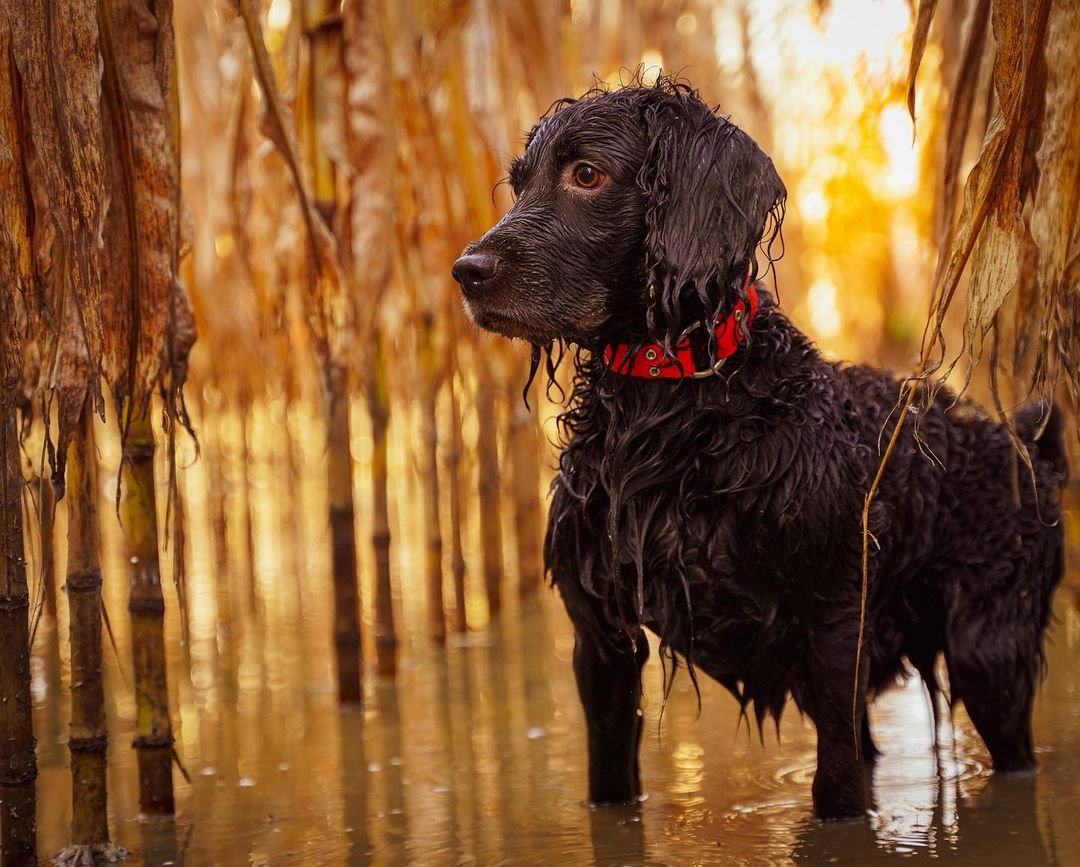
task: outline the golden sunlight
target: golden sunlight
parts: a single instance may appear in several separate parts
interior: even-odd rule
[[[1035,485],[1017,487],[1007,431],[926,402],[921,340],[961,352],[983,334],[1004,394],[1080,398],[1080,317],[1070,299],[1078,191],[1075,134],[1080,5],[1066,0],[940,3],[927,32],[929,0],[271,0],[76,3],[50,19],[50,2],[0,4],[0,453],[0,864],[107,862],[131,849],[136,864],[876,862],[892,854],[1080,863],[1077,701],[1080,686],[1080,608],[1068,570],[1053,603],[1059,625],[1022,685],[1043,669],[1031,741],[1046,757],[1037,777],[993,780],[989,746],[958,706],[940,726],[901,650],[941,662],[963,597],[974,601],[965,640],[1012,605],[1009,646],[1031,650],[1032,625],[1051,608],[1049,566],[1076,561],[1077,523],[1055,522],[1064,450],[1047,437],[1029,446]],[[882,753],[872,775],[874,811],[857,825],[808,821],[863,813],[864,708]],[[660,88],[587,101],[550,120],[521,161],[530,128],[597,84],[615,89],[637,77]],[[1067,553],[1043,544],[1039,594],[1005,583],[1034,544],[1063,531]],[[614,345],[647,359],[635,384],[602,354]],[[890,402],[895,389],[928,437],[907,439]],[[971,264],[935,284],[935,267],[970,240]],[[675,371],[654,344],[663,330],[686,336]],[[890,424],[902,472],[873,473]],[[994,261],[1024,255],[1024,277],[1005,284]],[[740,280],[756,250],[761,304]],[[1032,490],[1045,520],[1013,523]],[[813,785],[822,744],[840,771]],[[945,473],[918,455],[917,442],[953,461]],[[907,76],[925,35],[910,117]],[[1008,703],[995,678],[990,668],[985,706]],[[967,292],[990,326],[958,315]],[[893,679],[907,684],[879,703],[873,694]]]

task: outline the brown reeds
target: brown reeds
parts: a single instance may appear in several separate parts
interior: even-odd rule
[[[536,478],[519,490],[516,479],[528,475],[527,458],[510,444],[525,445],[511,430],[522,431],[514,412],[500,413],[499,396],[507,389],[506,345],[461,329],[462,342],[472,343],[462,378],[463,389],[458,395],[470,402],[476,418],[476,497],[480,540],[478,569],[491,620],[499,617],[503,607],[505,573],[502,514],[505,493],[514,505],[515,529],[528,525],[527,509],[542,515]],[[503,169],[497,155],[507,155],[517,144],[492,138],[492,128],[499,126],[500,115],[497,109],[502,84],[485,93],[470,93],[466,83],[468,56],[465,45],[457,42],[462,31],[444,28],[444,53],[449,56],[442,83],[448,98],[448,107],[435,119],[446,128],[452,145],[442,150],[447,199],[459,196],[465,219],[458,223],[447,223],[447,231],[455,231],[454,243],[460,247],[486,230],[497,217],[495,194]],[[502,30],[505,38],[510,38],[506,16],[522,10],[506,8],[499,11],[491,25]],[[504,473],[500,461],[500,445],[510,473]],[[507,58],[493,59],[504,75],[510,71],[501,65]],[[524,10],[536,22],[537,9]],[[523,461],[522,466],[514,467],[514,456]],[[523,81],[520,94],[530,93]],[[511,90],[518,81],[505,84]],[[510,400],[520,402],[517,393]]]
[[[0,301],[0,324],[5,331],[0,336],[0,861],[17,867],[36,864],[35,784],[37,772],[30,689],[29,598],[24,555],[22,516],[22,482],[15,399],[18,381],[14,334],[13,297],[6,295]],[[6,57],[6,52],[0,52],[0,61]]]
[[[143,412],[131,416],[123,450],[123,491],[121,515],[131,563],[129,606],[136,706],[136,733],[133,747],[137,750],[140,810],[148,814],[170,814],[175,811],[172,774],[173,737],[169,712],[164,633],[165,605],[160,575],[154,470],[155,444],[149,413]]]
[[[424,570],[426,578],[429,636],[438,643],[446,639],[446,629],[443,598],[443,577],[442,573],[443,543],[440,516],[440,490],[438,466],[438,439],[437,406],[440,362],[436,348],[435,321],[432,313],[426,312],[420,315],[418,342],[419,399],[421,451],[420,466],[424,495],[422,499],[422,516],[424,531]]]
[[[539,460],[540,446],[535,415],[526,407],[514,388],[508,398],[510,420],[508,427],[507,447],[511,472],[514,523],[520,598],[527,600],[535,596],[543,581],[541,510],[539,500]]]
[[[54,625],[57,620],[57,597],[58,589],[56,580],[54,558],[54,523],[56,504],[55,490],[46,474],[43,471],[37,480],[37,509],[38,519],[41,585],[44,596],[44,613]]]
[[[122,497],[120,512],[131,563],[129,602],[136,706],[136,737],[140,809],[149,815],[174,813],[172,773],[173,743],[168,703],[164,629],[165,608],[159,560],[159,532],[155,490],[155,445],[150,416],[153,395],[161,396],[167,441],[169,524],[162,530],[172,553],[183,630],[187,627],[181,543],[183,519],[176,502],[175,441],[178,427],[188,425],[181,392],[187,373],[187,360],[195,337],[193,311],[178,272],[181,248],[178,129],[179,117],[171,2],[147,8],[136,0],[108,0],[97,5],[100,36],[102,131],[106,145],[105,184],[111,195],[101,230],[108,253],[101,258],[104,332],[104,371],[116,402],[122,447]]]
[[[1080,315],[1074,291],[1079,275],[1077,215],[1080,211],[1080,164],[1074,143],[1080,123],[1080,84],[1077,79],[1080,13],[1074,4],[1055,4],[1042,0],[1023,6],[1003,0],[991,0],[990,19],[993,35],[993,112],[975,162],[966,180],[959,215],[954,200],[939,203],[945,227],[935,275],[931,306],[917,367],[905,384],[892,431],[865,499],[862,517],[862,603],[855,656],[857,673],[862,655],[871,553],[870,510],[897,440],[907,431],[917,437],[917,425],[905,427],[905,421],[934,396],[962,357],[968,365],[961,391],[967,388],[989,342],[989,386],[998,417],[1007,424],[1016,446],[1016,461],[1032,471],[1030,454],[1012,428],[1017,400],[1003,401],[1002,382],[1011,393],[1039,396],[1047,419],[1059,385],[1065,385],[1076,409],[1080,394]],[[970,17],[966,49],[954,83],[954,105],[950,115],[941,194],[953,193],[972,118],[969,104],[984,49],[985,6],[979,5]],[[908,78],[908,106],[914,121],[916,80],[934,11],[934,3],[923,3],[917,20]],[[966,301],[963,349],[955,354],[948,351],[943,324],[967,270],[970,276]],[[854,718],[858,694],[857,675],[851,704]]]
[[[247,572],[242,576],[243,584],[239,594],[242,598],[242,603],[248,614],[255,613],[257,602],[257,541],[255,537],[254,509],[254,489],[252,477],[254,454],[251,441],[252,429],[250,417],[251,405],[249,401],[241,404],[239,434],[239,453],[238,457],[241,467],[239,487],[242,491],[241,510],[244,518],[243,525],[247,565]]]
[[[387,339],[383,303],[390,280],[393,243],[395,170],[392,132],[393,124],[388,101],[390,60],[384,4],[376,0],[354,0],[343,6],[343,51],[347,113],[345,140],[348,169],[349,278],[361,315],[357,328],[363,350],[357,353],[358,376],[371,422],[372,450],[370,483],[372,499],[371,540],[374,556],[374,634],[377,670],[382,676],[395,674],[397,644],[390,567],[391,546],[387,436],[391,411]]]
[[[399,177],[397,224],[399,275],[408,296],[410,328],[415,339],[415,401],[419,415],[419,437],[417,462],[421,483],[420,511],[424,534],[423,572],[427,595],[429,636],[437,642],[445,640],[446,630],[443,597],[443,536],[440,511],[438,395],[446,375],[447,356],[441,349],[444,336],[438,325],[448,278],[445,265],[449,258],[447,243],[444,158],[438,133],[432,115],[429,90],[438,75],[438,66],[415,58],[416,76],[394,75],[393,84],[399,157],[414,168]],[[431,21],[436,40],[441,39],[450,14],[433,4],[423,4],[415,10]],[[414,32],[415,19],[399,7],[394,32],[404,34]],[[404,37],[405,44],[417,44],[412,38]]]
[[[6,291],[20,293],[28,316],[20,333],[35,345],[35,352],[19,358],[25,390],[34,394],[48,378],[47,412],[55,421],[53,481],[61,485],[68,444],[76,431],[88,388],[98,410],[104,409],[100,382],[103,348],[101,273],[98,253],[105,198],[101,126],[99,40],[96,4],[65,3],[61,8],[46,0],[34,0],[0,16],[0,27],[9,38],[3,56],[4,95],[0,107],[5,126],[5,143],[15,159],[4,162],[14,184],[5,183],[3,206],[8,216],[3,229],[13,244],[12,281],[5,280]],[[62,77],[54,75],[50,58],[67,57]],[[43,243],[34,250],[22,241],[31,233]],[[49,225],[48,238],[39,239],[38,227]]]
[[[358,583],[348,375],[347,368],[338,374],[345,379],[338,393],[331,396],[328,416],[327,455],[333,586],[335,611],[334,636],[340,702],[358,702],[361,698],[362,664],[360,618],[360,596]],[[348,214],[338,223],[337,173],[328,138],[339,139],[342,125],[344,74],[342,60],[342,21],[339,2],[332,0],[304,0],[302,7],[303,31],[308,44],[304,108],[301,126],[312,182],[312,195],[315,206],[328,227],[338,226],[339,252],[344,248],[339,239],[348,233]]]
[[[215,584],[217,588],[217,603],[220,622],[227,625],[233,621],[232,577],[230,573],[227,473],[225,450],[223,439],[223,426],[219,418],[211,430],[208,421],[211,413],[209,402],[203,398],[200,413],[202,458],[206,463],[206,471],[208,483],[207,497],[209,509],[210,536],[212,541]]]
[[[343,702],[357,702],[361,700],[362,673],[362,653],[360,623],[360,597],[358,583],[354,509],[353,502],[353,463],[350,450],[349,401],[345,395],[335,401],[331,414],[328,432],[327,457],[329,480],[329,500],[332,555],[332,578],[334,597],[334,642],[337,666],[339,700]]]
[[[375,562],[375,585],[374,589],[376,664],[379,675],[390,676],[396,674],[396,652],[397,646],[390,567],[391,535],[389,513],[388,450],[388,432],[390,413],[388,378],[383,339],[378,335],[374,341],[374,353],[370,363],[370,373],[366,391],[372,431],[372,520],[371,537]]]
[[[17,408],[22,377],[22,337],[27,325],[26,299],[33,283],[29,212],[30,206],[25,193],[24,159],[20,119],[23,93],[13,50],[13,40],[6,14],[0,16],[0,149],[6,154],[0,161],[0,402],[0,861],[19,867],[36,863],[36,824],[35,801],[37,770],[30,686],[29,599],[23,536],[22,488]]]
[[[477,443],[478,481],[478,501],[481,547],[481,569],[490,617],[495,618],[501,614],[503,600],[502,593],[503,569],[500,474],[498,447],[498,423],[496,413],[496,385],[484,364],[478,368],[474,400],[478,429]]]
[[[451,543],[450,564],[454,596],[453,631],[462,635],[468,628],[466,593],[466,563],[464,553],[462,484],[461,486],[463,445],[461,431],[461,409],[455,375],[447,378],[447,388],[449,400],[449,431],[450,441],[445,460],[445,466],[448,485],[447,493],[450,522],[449,530]]]
[[[301,21],[307,44],[307,62],[300,105],[299,140],[303,142],[312,191],[308,193],[297,134],[275,78],[273,65],[264,40],[260,15],[248,0],[238,0],[237,6],[244,23],[265,108],[262,127],[286,163],[300,208],[306,237],[304,319],[319,368],[328,432],[330,512],[335,609],[335,639],[340,697],[344,702],[360,700],[361,640],[359,625],[359,592],[356,563],[349,400],[349,391],[354,313],[341,263],[341,241],[351,238],[350,212],[344,213],[344,226],[338,220],[336,158],[343,161],[344,49],[340,4],[328,0],[309,0],[301,5]],[[329,232],[330,226],[338,226],[337,238]]]
[[[72,809],[71,842],[74,850],[86,850],[90,860],[96,855],[114,859],[120,852],[110,845],[107,805],[106,764],[108,740],[105,711],[102,650],[102,574],[100,566],[97,473],[92,408],[87,401],[79,430],[72,443],[67,469],[68,532],[66,590],[68,596],[71,675],[71,718],[68,742],[72,780]],[[74,853],[69,849],[63,857],[72,862]]]

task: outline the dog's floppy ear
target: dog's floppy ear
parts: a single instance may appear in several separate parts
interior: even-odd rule
[[[645,244],[648,287],[648,326],[652,339],[672,345],[683,328],[697,321],[713,325],[736,299],[745,295],[745,277],[748,270],[757,278],[756,249],[771,215],[770,242],[779,232],[787,192],[770,159],[749,136],[728,120],[715,114],[691,90],[677,88],[645,103],[643,120],[647,139],[647,154],[637,181],[645,196]]]

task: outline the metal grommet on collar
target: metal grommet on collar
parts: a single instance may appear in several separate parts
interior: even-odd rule
[[[709,318],[695,320],[686,327],[676,340],[639,344],[612,344],[604,348],[604,359],[610,369],[625,376],[655,379],[667,377],[673,379],[688,378],[701,379],[718,375],[726,360],[737,352],[740,345],[750,341],[750,325],[758,312],[759,301],[757,290],[748,275],[743,284],[747,294],[746,299],[739,299],[727,318],[721,317],[717,310],[715,320]],[[706,369],[699,369],[701,362],[696,359],[690,336],[698,327],[714,333],[708,336],[708,347],[711,360]]]

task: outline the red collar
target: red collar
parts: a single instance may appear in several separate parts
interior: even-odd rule
[[[744,338],[743,318],[747,330],[758,310],[759,300],[755,285],[750,281],[747,290],[747,301],[738,300],[735,304],[730,315],[719,321],[716,327],[716,365],[698,370],[693,357],[689,336],[683,338],[673,349],[675,361],[666,358],[663,345],[655,343],[645,343],[635,350],[628,344],[615,344],[605,348],[604,357],[610,369],[620,374],[649,379],[677,379],[712,375],[725,359],[733,355]],[[747,302],[750,308],[747,316]]]

